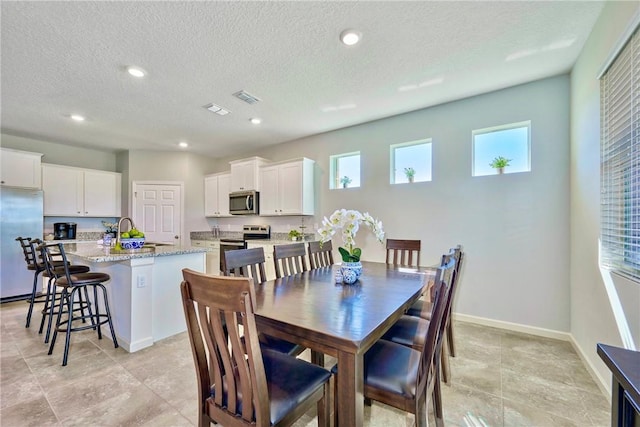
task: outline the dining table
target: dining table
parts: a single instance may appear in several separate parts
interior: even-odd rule
[[[362,426],[364,415],[364,354],[404,313],[427,289],[435,274],[435,268],[399,267],[382,263],[362,261],[362,274],[354,284],[335,283],[336,272],[341,268],[339,264],[268,281],[256,287],[256,320],[258,331],[302,345],[316,352],[332,356],[337,359],[338,369],[336,393],[336,413],[339,426]]]

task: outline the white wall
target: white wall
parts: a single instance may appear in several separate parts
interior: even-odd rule
[[[166,181],[183,182],[185,191],[184,198],[185,202],[184,217],[185,230],[184,243],[189,244],[189,232],[209,229],[209,225],[204,215],[204,175],[211,173],[217,164],[215,160],[210,158],[185,152],[158,152],[152,151],[130,150],[127,156],[120,156],[119,163],[120,167],[126,168],[126,179],[127,209],[122,212],[130,216],[132,182],[137,181]],[[123,173],[123,182],[125,178]]]
[[[36,152],[44,154],[42,158],[42,163],[47,163],[70,166],[109,171],[116,172],[116,153],[112,151],[83,148],[65,145],[57,143],[10,135],[3,132],[1,136],[1,143],[2,147],[26,151]]]
[[[381,219],[390,238],[421,239],[423,246],[422,265],[437,263],[441,253],[457,243],[463,244],[467,253],[467,264],[455,308],[455,312],[566,332],[570,329],[569,274],[569,77],[564,75],[377,121],[282,144],[235,158],[257,155],[275,161],[304,156],[316,160],[317,216],[306,221],[313,225],[337,208],[350,208],[366,211]],[[532,120],[532,172],[480,177],[471,177],[471,130],[527,120]],[[427,137],[433,140],[433,182],[401,185],[389,185],[389,145]],[[361,150],[363,187],[344,190],[328,190],[329,155]],[[363,259],[383,261],[384,247],[376,243],[372,233],[364,230],[358,233],[356,241],[363,248]],[[236,230],[243,219],[219,219],[223,229],[230,223]],[[287,221],[298,225],[300,217],[271,221],[283,228]],[[247,222],[269,222],[269,219],[245,217]]]
[[[598,247],[600,211],[600,181],[599,177],[600,163],[600,100],[598,75],[610,54],[635,14],[640,13],[640,2],[607,2],[571,74],[571,165],[570,170],[571,192],[571,332],[585,358],[609,387],[609,372],[596,353],[596,343],[601,342],[621,346],[622,341],[605,285],[598,267]],[[640,285],[610,275],[619,289],[624,286],[624,298],[628,308],[627,319],[639,334],[638,314],[640,306]]]

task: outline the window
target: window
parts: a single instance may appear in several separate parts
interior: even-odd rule
[[[360,187],[360,152],[354,152],[331,156],[330,158],[331,175],[330,189],[347,188]]]
[[[601,102],[601,239],[602,248],[601,263],[606,267],[635,278],[640,278],[640,30],[636,30],[602,76],[600,84]]]
[[[432,180],[432,148],[431,139],[423,140],[391,145],[390,149],[391,151],[390,155],[391,163],[390,168],[391,172],[390,183],[395,184],[430,181]]]
[[[530,171],[530,121],[527,121],[495,127],[476,130],[472,131],[473,143],[473,176],[478,176],[493,175],[499,173],[512,173]],[[501,157],[509,160],[508,165],[501,170],[496,167],[491,166],[494,159]]]

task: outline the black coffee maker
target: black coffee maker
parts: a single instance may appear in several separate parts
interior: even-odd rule
[[[76,239],[76,232],[77,224],[72,222],[66,222],[62,223],[54,223],[54,240],[72,240]]]

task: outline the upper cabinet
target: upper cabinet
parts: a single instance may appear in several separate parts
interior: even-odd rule
[[[205,176],[204,182],[205,200],[205,217],[215,217],[230,216],[229,211],[229,198],[231,174],[229,173],[219,173]]]
[[[41,189],[41,160],[42,154],[2,148],[0,151],[0,185],[13,187],[36,188]]]
[[[86,169],[47,164],[42,164],[42,185],[44,193],[44,216],[58,216],[115,217],[121,217],[121,174],[112,172]]]
[[[231,181],[230,192],[254,190],[260,190],[259,171],[260,166],[268,162],[268,160],[258,157],[254,157],[247,159],[243,159],[230,162],[231,168]]]
[[[314,215],[314,199],[315,195],[314,188],[314,161],[306,158],[293,160],[260,167],[260,181],[261,185],[260,200],[261,207],[260,216],[297,215]]]

